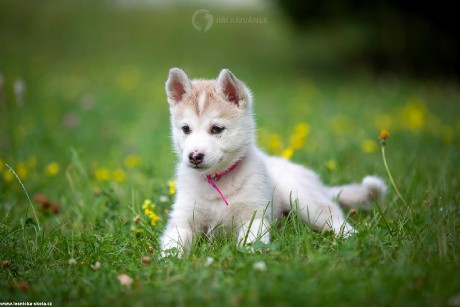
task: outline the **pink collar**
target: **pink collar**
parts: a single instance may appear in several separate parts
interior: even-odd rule
[[[204,179],[216,190],[227,206],[228,204],[228,202],[214,181],[217,181],[234,169],[235,169],[239,162],[240,161],[237,161],[226,170],[222,172],[211,175],[203,175]]]
[[[236,168],[236,167],[239,163],[239,161],[237,161],[227,169],[225,171],[218,173],[216,173],[212,175],[206,175],[207,178],[209,176],[212,180],[217,181],[222,177],[230,172],[234,169]]]

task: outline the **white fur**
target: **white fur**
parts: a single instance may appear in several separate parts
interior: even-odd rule
[[[199,110],[201,114],[204,110],[204,108],[206,101],[206,94],[203,92],[202,92],[199,97],[198,102]]]
[[[361,184],[353,184],[335,187],[326,187],[314,172],[282,158],[268,156],[255,146],[255,126],[252,111],[252,100],[250,90],[228,70],[223,69],[216,80],[189,80],[185,72],[177,68],[172,68],[166,86],[171,115],[171,123],[174,148],[180,159],[177,170],[177,195],[167,226],[161,238],[162,255],[174,248],[179,256],[188,251],[193,240],[199,234],[212,234],[218,230],[230,234],[235,233],[239,244],[248,244],[258,240],[268,243],[270,239],[269,228],[272,218],[276,219],[293,209],[299,213],[304,221],[317,229],[332,230],[335,234],[347,236],[355,232],[354,228],[347,222],[339,204],[350,207],[373,204],[373,200],[381,201],[387,188],[380,178],[371,176],[365,177]],[[238,160],[238,166],[215,182],[229,203],[228,207],[214,188],[204,179],[203,175],[223,172]],[[198,168],[189,159],[189,153],[202,153],[204,157]],[[214,134],[210,132],[213,126],[226,127],[221,134]],[[191,131],[188,135],[183,130],[183,126],[188,126]]]

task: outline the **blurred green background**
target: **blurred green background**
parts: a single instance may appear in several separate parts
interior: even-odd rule
[[[425,93],[432,89],[447,93],[443,99],[423,101],[444,117],[439,121],[452,123],[454,131],[457,112],[457,80],[451,69],[456,65],[433,67],[416,61],[430,44],[416,45],[421,52],[414,52],[415,62],[405,61],[406,52],[399,52],[395,34],[405,35],[414,25],[401,26],[404,15],[393,13],[395,27],[387,29],[378,22],[373,23],[368,20],[387,11],[396,12],[397,7],[361,4],[341,1],[340,5],[328,7],[314,2],[281,2],[281,6],[271,2],[255,1],[249,4],[212,6],[205,3],[190,5],[166,1],[99,1],[49,1],[27,2],[3,0],[0,12],[0,71],[2,75],[2,132],[0,145],[4,158],[23,160],[40,150],[46,150],[47,159],[65,161],[71,147],[96,161],[108,161],[123,154],[138,153],[154,164],[161,176],[172,175],[168,170],[173,164],[167,144],[168,134],[167,111],[163,87],[168,69],[176,66],[184,68],[191,77],[214,78],[223,67],[229,68],[254,91],[259,124],[271,131],[285,130],[300,121],[311,120],[318,108],[328,109],[330,117],[347,112],[353,117],[367,117],[364,113],[350,114],[358,109],[369,108],[369,120],[378,111],[404,104],[412,95],[424,100]],[[16,107],[14,87],[17,82],[23,85],[24,107]],[[395,37],[394,49],[385,45],[379,53],[374,51],[382,45],[379,36]],[[204,7],[213,20],[212,26],[205,32],[206,21],[204,14],[193,14]],[[419,71],[423,71],[423,79],[417,77]],[[428,38],[437,36],[427,31]],[[455,37],[448,40],[455,46]],[[391,127],[372,127],[377,130]],[[195,29],[192,22],[202,30]]]

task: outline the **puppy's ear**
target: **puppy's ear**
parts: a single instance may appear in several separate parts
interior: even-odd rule
[[[235,104],[240,107],[247,103],[250,95],[244,84],[233,75],[232,72],[227,69],[223,69],[220,73],[217,79],[217,92],[221,95],[227,100]]]
[[[191,92],[192,86],[188,76],[182,69],[178,68],[171,68],[169,72],[169,76],[165,86],[168,102],[173,105],[182,101],[185,95]]]

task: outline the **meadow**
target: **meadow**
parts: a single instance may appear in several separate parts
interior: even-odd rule
[[[352,23],[326,29],[313,27],[303,33],[293,32],[287,20],[276,9],[243,11],[210,8],[215,17],[266,17],[267,23],[216,23],[206,33],[195,30],[190,22],[196,7],[125,7],[81,1],[53,2],[4,1],[0,2],[0,262],[0,302],[52,302],[54,306],[73,305],[149,306],[154,305],[282,305],[460,306],[460,86],[458,79],[445,77],[420,77],[388,71],[378,73],[348,61],[365,45],[364,34]],[[388,199],[369,211],[353,210],[347,216],[359,233],[345,240],[326,232],[313,231],[294,214],[279,221],[271,228],[272,244],[255,243],[253,254],[230,238],[220,237],[213,241],[201,237],[185,259],[159,258],[158,238],[164,227],[176,192],[174,174],[176,160],[170,144],[168,108],[163,87],[170,67],[183,67],[192,78],[216,78],[220,69],[227,67],[253,90],[259,145],[271,154],[280,155],[316,170],[324,181],[331,185],[361,180],[367,174],[379,175],[389,183]],[[402,200],[391,186],[381,155],[380,130],[389,131],[384,153]]]

